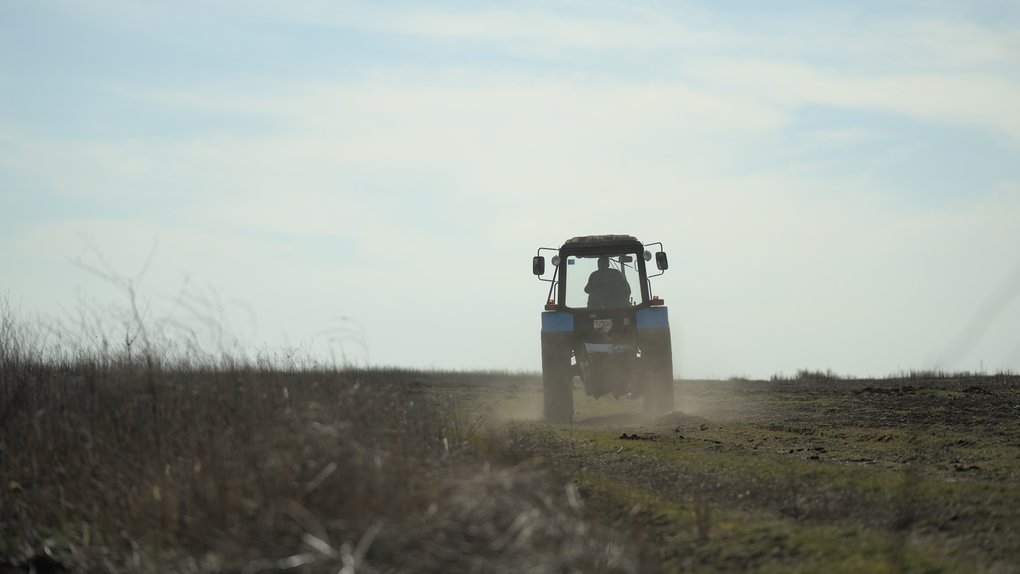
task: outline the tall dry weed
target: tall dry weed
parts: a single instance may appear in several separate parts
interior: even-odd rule
[[[7,311],[0,314],[0,561],[30,571],[33,560],[52,552],[70,570],[118,572],[403,572],[512,571],[526,561],[539,573],[585,564],[600,570],[633,571],[633,563],[613,534],[596,532],[569,504],[561,485],[533,468],[491,468],[485,454],[473,447],[481,420],[449,392],[499,374],[429,373],[396,370],[338,369],[265,355],[253,358],[156,352],[152,345],[112,350],[110,344],[67,348],[33,332]]]

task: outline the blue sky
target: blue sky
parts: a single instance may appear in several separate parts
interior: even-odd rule
[[[5,2],[0,10],[0,289],[22,313],[61,316],[85,301],[97,308],[119,301],[117,291],[70,262],[77,260],[132,275],[155,253],[139,284],[155,315],[195,321],[172,302],[188,289],[224,301],[223,319],[246,346],[295,346],[329,354],[356,321],[361,343],[344,345],[357,361],[418,367],[538,369],[538,316],[546,289],[527,273],[531,252],[577,234],[626,233],[666,244],[674,267],[655,286],[671,308],[679,376],[762,376],[809,367],[867,376],[918,368],[1020,369],[1020,303],[1011,298],[975,331],[987,301],[1015,291],[1011,274],[1020,262],[1020,8],[1014,2],[602,2],[436,3],[302,2],[72,1]],[[960,333],[976,333],[977,342],[958,352]]]

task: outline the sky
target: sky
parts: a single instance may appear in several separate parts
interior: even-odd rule
[[[114,341],[131,329],[113,310],[127,305],[129,282],[147,323],[187,325],[210,348],[289,349],[363,365],[527,371],[540,370],[540,315],[548,288],[529,271],[534,252],[577,235],[620,233],[664,244],[672,267],[652,285],[669,307],[676,374],[681,377],[765,377],[808,369],[875,377],[913,370],[1020,370],[1020,4],[1013,0],[844,2],[654,1],[397,2],[180,0],[5,0],[0,2],[0,294],[17,313],[44,323],[98,316]]]

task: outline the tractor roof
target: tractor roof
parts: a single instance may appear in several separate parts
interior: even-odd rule
[[[583,252],[592,253],[604,250],[621,249],[631,250],[634,249],[639,249],[644,246],[633,236],[627,235],[594,235],[590,236],[579,236],[568,239],[560,249],[572,252]]]

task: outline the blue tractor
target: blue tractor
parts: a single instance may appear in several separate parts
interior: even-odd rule
[[[533,272],[538,278],[551,284],[542,318],[542,348],[544,416],[547,421],[565,423],[573,420],[573,383],[579,378],[587,395],[599,398],[607,395],[643,397],[644,409],[647,414],[662,414],[673,410],[674,400],[672,350],[667,308],[659,297],[652,295],[650,278],[660,275],[668,268],[668,260],[661,243],[644,244],[628,234],[573,237],[558,248],[540,248],[533,260]],[[657,272],[649,276],[646,264],[654,259]],[[551,269],[547,273],[545,253],[551,255]]]

